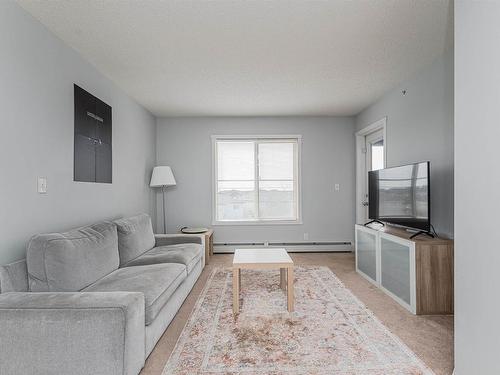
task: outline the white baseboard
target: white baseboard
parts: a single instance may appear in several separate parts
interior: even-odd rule
[[[327,242],[323,243],[319,242],[307,243],[309,242],[300,243],[296,242],[290,243],[266,243],[259,242],[255,243],[214,243],[214,253],[234,253],[234,250],[238,248],[284,248],[289,252],[353,252],[353,245],[349,242]]]

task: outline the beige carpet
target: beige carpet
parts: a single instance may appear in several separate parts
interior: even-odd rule
[[[342,281],[375,315],[390,331],[396,335],[437,374],[451,374],[453,366],[453,317],[447,316],[414,316],[354,272],[354,256],[350,254],[339,254],[325,253],[323,254],[292,254],[296,265],[325,265],[332,269]],[[206,267],[200,279],[182,307],[179,313],[163,336],[155,349],[148,359],[142,374],[150,374],[160,375],[190,314],[199,295],[215,266],[230,266],[232,255],[216,255],[211,259],[211,264]]]

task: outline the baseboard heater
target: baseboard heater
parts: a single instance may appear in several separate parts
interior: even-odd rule
[[[348,241],[315,241],[313,242],[232,242],[214,243],[214,253],[234,253],[235,248],[246,248],[269,247],[269,248],[276,247],[284,247],[290,252],[352,252],[352,242]]]

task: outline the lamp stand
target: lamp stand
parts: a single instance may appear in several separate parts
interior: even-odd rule
[[[164,234],[167,234],[166,214],[166,210],[165,193],[165,186],[162,186],[162,194],[163,212],[163,230]]]

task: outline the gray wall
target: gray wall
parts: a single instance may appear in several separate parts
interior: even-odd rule
[[[141,212],[154,212],[154,196],[147,184],[155,159],[155,118],[123,93],[85,61],[73,50],[65,45],[39,23],[13,2],[3,0],[0,4],[0,104],[1,112],[0,182],[0,264],[24,257],[26,243],[31,235],[40,232],[63,230],[95,221]],[[78,183],[73,181],[73,83],[80,85],[113,107],[113,184]],[[48,194],[42,195],[36,192],[37,175],[48,177]]]
[[[443,56],[408,80],[403,82],[372,105],[360,113],[356,118],[356,129],[359,130],[387,115],[387,167],[429,160],[431,163],[431,220],[437,232],[446,236],[453,236],[453,126],[453,93],[454,89],[453,78],[453,52],[451,48]],[[407,90],[406,96],[402,96],[402,90]]]
[[[499,269],[500,265],[499,218],[500,204],[498,198],[500,183],[498,147],[500,136],[500,43],[500,3],[487,1],[455,1],[455,197],[455,355],[456,375],[480,374],[485,375],[500,374],[499,350],[500,346],[499,294],[500,286]]]
[[[353,122],[353,118],[338,118],[278,117],[276,118],[165,118],[157,120],[157,156],[158,164],[171,165],[178,185],[167,190],[167,222],[169,231],[173,232],[186,225],[195,226],[210,226],[212,215],[212,154],[211,135],[229,135],[242,134],[249,135],[272,134],[302,134],[302,195],[303,225],[233,226],[216,226],[214,239],[218,242],[251,241],[303,241],[305,232],[309,234],[309,240],[328,240],[351,241],[353,237],[354,211],[354,182],[355,176]],[[340,192],[334,192],[334,183],[340,183]],[[161,217],[157,222],[162,225]],[[157,213],[161,214],[160,205]]]

